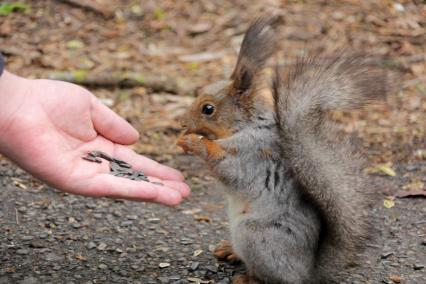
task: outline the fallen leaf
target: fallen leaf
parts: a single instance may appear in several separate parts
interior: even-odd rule
[[[158,7],[154,10],[154,15],[156,19],[157,20],[161,21],[161,20],[165,19],[166,15],[165,11],[162,8]]]
[[[210,30],[212,26],[213,25],[209,22],[201,22],[190,26],[189,29],[190,33],[193,34],[198,34],[206,32]]]
[[[7,267],[5,271],[8,273],[15,273],[16,272],[16,268],[14,267],[8,267],[8,269]]]
[[[386,163],[384,164],[378,164],[372,167],[367,168],[366,171],[369,174],[383,174],[394,177],[396,175],[395,171],[391,168],[391,164],[390,163]]]
[[[426,150],[421,149],[417,149],[419,150],[416,150],[415,155],[415,157],[421,160],[426,160]]]
[[[4,3],[0,5],[0,16],[6,16],[12,13],[12,12],[19,11],[27,12],[29,10],[29,6],[23,3]]]
[[[13,177],[12,179],[15,186],[16,186],[22,189],[27,189],[27,186],[22,182],[24,181],[18,178]]]
[[[105,105],[109,107],[112,107],[114,104],[114,100],[110,98],[100,98],[100,101]]]
[[[206,283],[210,283],[211,282],[207,280],[203,280],[199,278],[193,277],[188,277],[187,280],[191,282],[194,282],[198,284],[202,283],[202,284]]]
[[[206,222],[211,223],[211,221],[210,217],[209,217],[205,215],[201,215],[197,216],[194,216],[196,221],[202,221]]]
[[[390,275],[389,278],[391,280],[395,283],[400,283],[402,279],[400,276],[394,275]]]
[[[75,259],[83,261],[87,260],[86,259],[85,257],[79,254],[77,254],[76,256],[75,254]]]
[[[85,45],[82,41],[75,39],[73,40],[71,40],[66,43],[67,48],[70,49],[79,49],[84,47]]]
[[[161,268],[165,268],[170,266],[172,264],[168,263],[159,263],[159,267]]]
[[[384,204],[384,207],[389,209],[393,207],[394,207],[395,203],[392,199],[384,199],[383,206]]]
[[[215,60],[223,58],[227,52],[221,51],[218,52],[206,52],[194,54],[184,55],[178,57],[179,60],[185,62],[202,62]]]
[[[408,191],[399,191],[396,195],[396,197],[400,198],[411,197],[426,197],[426,190],[412,190]]]
[[[195,214],[200,212],[203,211],[199,208],[193,208],[195,209],[191,209],[182,211],[182,213],[187,215],[191,214]]]
[[[73,81],[78,82],[83,81],[86,77],[88,72],[85,70],[75,70],[77,71],[67,72],[55,72],[49,73],[48,77],[51,79],[56,80],[70,81],[73,82]]]
[[[424,189],[425,189],[425,185],[422,181],[418,180],[414,180],[408,184],[404,185],[403,188],[404,190],[415,191],[420,191]]]

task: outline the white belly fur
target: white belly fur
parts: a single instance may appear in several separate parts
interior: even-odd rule
[[[234,195],[226,194],[226,198],[228,205],[228,216],[230,225],[231,233],[232,235],[233,231],[233,228],[240,222],[244,219],[246,218],[247,205],[247,201],[243,200],[240,198]]]

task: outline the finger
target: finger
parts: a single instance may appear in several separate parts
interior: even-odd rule
[[[151,177],[148,177],[151,182],[157,182],[161,183],[165,186],[169,188],[171,188],[179,192],[183,198],[188,196],[190,192],[190,188],[186,183],[177,181],[162,180],[154,177],[149,176]]]
[[[92,120],[95,128],[98,133],[108,139],[116,143],[127,145],[133,144],[138,141],[139,137],[137,130],[132,127],[125,119],[116,114],[116,113],[106,106],[95,97],[93,95],[92,100]]]
[[[173,189],[165,185],[156,185],[148,182],[140,181],[135,181],[113,176],[108,174],[101,174],[93,178],[92,182],[88,189],[89,190],[88,194],[94,196],[99,196],[126,199],[138,201],[146,201],[159,203],[167,205],[178,205],[182,200],[182,196],[179,191]]]
[[[147,176],[151,176],[159,178],[163,180],[167,180],[182,181],[184,180],[182,173],[177,170],[161,164],[142,155],[139,155],[129,148],[121,145],[116,145],[115,154],[118,158],[123,160],[127,162],[132,165],[134,169],[138,170],[142,170]]]

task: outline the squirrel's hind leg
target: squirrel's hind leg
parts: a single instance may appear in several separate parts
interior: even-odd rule
[[[252,276],[248,274],[244,274],[242,275],[238,275],[232,278],[232,284],[261,284],[261,282],[260,282]]]
[[[233,235],[233,243],[237,252],[241,257],[245,264],[249,273],[265,283],[298,284],[314,283],[312,278],[314,271],[318,229],[312,224],[307,224],[310,220],[305,220],[302,215],[300,218],[292,219],[287,222],[283,220],[275,220],[271,226],[266,225],[262,225],[256,222],[242,224],[236,228],[239,233]]]

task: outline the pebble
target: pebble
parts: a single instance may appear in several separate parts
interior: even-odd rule
[[[38,278],[32,277],[26,277],[21,281],[20,280],[19,284],[36,284],[40,282],[36,279]]]
[[[24,241],[28,241],[33,239],[33,236],[31,236],[25,235],[24,237],[23,235],[21,239]]]
[[[109,267],[105,264],[99,264],[98,267],[99,269],[103,269],[103,270],[108,268]]]
[[[120,223],[120,226],[123,227],[131,226],[133,223],[134,222],[130,220],[128,221],[124,221]]]
[[[198,269],[199,265],[199,262],[192,262],[189,268],[190,271],[194,271]]]
[[[138,218],[138,216],[136,215],[128,215],[125,217],[129,220],[137,220]]]
[[[56,254],[52,252],[53,253],[49,253],[45,255],[45,260],[49,261],[50,262],[57,262],[63,260],[63,258]]]
[[[87,203],[85,206],[90,209],[95,209],[96,208],[96,204],[94,203]]]
[[[89,242],[87,246],[88,249],[92,249],[96,247],[96,244],[93,242]]]
[[[188,245],[193,243],[194,242],[190,239],[181,239],[180,242],[182,245]]]
[[[44,243],[40,240],[35,240],[31,242],[30,246],[34,248],[43,248],[45,247]]]
[[[29,250],[25,249],[18,249],[16,252],[17,254],[22,255],[27,255],[29,252]]]
[[[168,279],[173,280],[179,280],[182,278],[178,275],[173,275],[168,277],[170,278]]]
[[[18,208],[18,211],[21,213],[25,213],[27,210],[28,209],[24,206],[22,206]]]
[[[422,264],[417,263],[413,265],[413,269],[416,270],[420,270],[424,268],[425,266]]]
[[[184,279],[180,279],[182,280],[178,280],[171,283],[173,284],[188,284],[188,281]]]
[[[394,254],[393,252],[385,252],[381,254],[381,259],[386,259],[390,256]]]
[[[105,250],[107,246],[107,244],[102,242],[102,244],[101,242],[97,248],[99,250]]]
[[[208,265],[210,266],[206,266],[206,269],[211,272],[215,274],[218,272],[218,268],[216,266]]]

